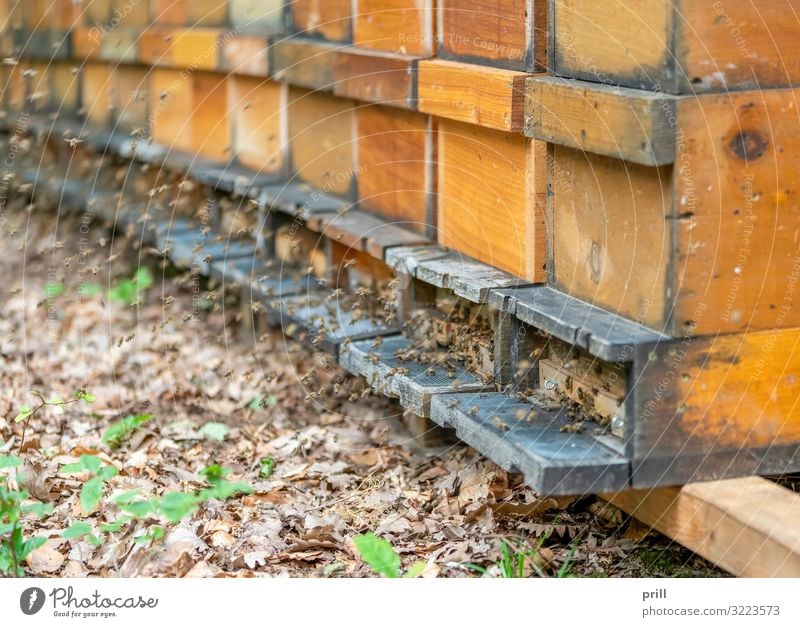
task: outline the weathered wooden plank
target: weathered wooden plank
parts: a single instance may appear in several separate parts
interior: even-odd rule
[[[443,58],[460,60],[466,62],[493,65],[510,69],[529,71],[542,71],[546,68],[547,17],[547,0],[439,0],[437,7],[437,55]]]
[[[320,213],[340,212],[350,207],[352,203],[348,200],[333,196],[306,184],[289,182],[286,183],[262,187],[257,199],[261,206],[275,208],[286,213],[306,218],[312,215]]]
[[[331,354],[338,359],[340,348],[363,339],[395,334],[400,330],[395,326],[386,324],[383,320],[370,316],[360,317],[360,313],[352,311],[352,303],[331,296],[329,289],[295,296],[291,296],[279,299],[267,299],[266,304],[281,321],[286,334],[301,341],[309,342],[314,346]]]
[[[796,84],[800,78],[800,24],[794,0],[767,0],[755,3],[750,0],[728,0],[724,2],[699,2],[692,0],[644,0],[634,3],[624,0],[553,0],[550,14],[551,66],[556,74],[600,82],[680,94],[787,86]]]
[[[618,315],[602,309],[547,286],[536,286],[524,288],[497,290],[490,293],[489,304],[515,316],[526,324],[571,344],[585,349],[600,359],[611,362],[620,360],[628,362],[632,360],[635,346],[644,343],[653,343],[667,337]]]
[[[430,247],[420,246],[409,248],[402,247],[389,249],[386,253],[386,263],[400,272],[441,288],[453,290],[455,294],[475,303],[487,303],[491,290],[512,287],[519,287],[527,284],[524,280],[475,260],[437,246]]]
[[[434,60],[424,60],[419,63],[418,73],[419,111],[432,115],[504,131],[521,132],[523,128],[525,108],[525,81],[530,75],[525,73],[450,61]]]
[[[611,503],[735,575],[746,577],[800,577],[800,539],[796,533],[800,512],[800,500],[796,494],[768,480],[759,478],[746,478],[734,480],[691,484],[680,488],[628,491],[603,496]]]
[[[345,213],[333,214],[319,214],[308,218],[307,227],[322,234],[327,238],[343,246],[368,253],[378,259],[383,260],[388,249],[393,247],[431,244],[426,238],[396,224],[387,222],[375,216],[356,210],[350,210]]]
[[[349,47],[338,49],[336,56],[334,94],[338,96],[366,102],[370,102],[414,110],[417,106],[417,76],[416,72],[418,57]]]
[[[629,465],[627,460],[604,446],[588,434],[565,431],[571,423],[566,406],[554,412],[531,402],[518,401],[501,393],[459,394],[441,394],[431,401],[431,419],[441,425],[455,428],[458,437],[502,467],[523,474],[527,484],[537,491],[551,495],[569,495],[590,494],[607,490],[623,490],[629,486]]]
[[[270,44],[267,38],[254,35],[239,35],[225,39],[222,47],[221,70],[230,73],[265,78],[269,76],[270,69],[268,52]]]
[[[418,351],[412,340],[400,335],[384,338],[379,344],[373,341],[353,342],[342,350],[339,357],[340,365],[350,372],[364,377],[369,385],[381,393],[397,398],[402,406],[413,411],[418,416],[429,417],[432,400],[438,395],[459,390],[475,392],[486,389],[486,385],[473,374],[465,371],[445,352],[431,356],[427,355],[424,361],[415,360]]]
[[[776,89],[759,92],[734,92],[676,99],[673,134],[679,139],[674,166],[647,167],[556,145],[548,162],[550,195],[548,207],[552,284],[572,294],[674,336],[738,332],[800,326],[800,308],[790,296],[793,289],[785,277],[797,275],[796,232],[800,207],[793,199],[800,184],[791,157],[798,148],[800,121],[794,111],[795,89]]]
[[[673,163],[676,155],[675,98],[663,94],[590,83],[554,77],[535,77],[528,79],[525,109],[525,135],[545,141],[646,165],[655,166]]]
[[[783,330],[703,338],[699,337],[637,346],[632,379],[635,384],[634,407],[636,421],[629,432],[631,452],[635,458],[664,457],[671,455],[706,455],[718,451],[739,452],[745,448],[776,446],[800,442],[800,378],[796,374],[800,368],[800,329]]]

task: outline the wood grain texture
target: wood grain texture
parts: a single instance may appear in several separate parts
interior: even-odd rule
[[[439,0],[437,7],[438,46],[437,55],[446,58],[491,65],[524,71],[543,70],[546,66],[546,14],[547,2],[542,0]]]
[[[796,494],[770,481],[760,478],[746,478],[718,482],[696,483],[679,488],[629,491],[603,496],[606,500],[650,526],[735,575],[743,577],[800,577],[800,543],[796,531],[800,513],[800,500]]]
[[[364,106],[357,109],[358,161],[358,202],[360,208],[373,212],[422,234],[429,233],[428,206],[432,177],[433,137],[428,118],[422,114],[402,111],[380,106]]]
[[[796,84],[800,78],[800,18],[795,0],[767,0],[755,3],[750,0],[728,0],[724,2],[698,2],[690,0],[553,0],[551,29],[553,34],[552,66],[556,74],[678,94],[788,86]]]
[[[525,134],[530,137],[636,163],[655,166],[671,163],[675,160],[674,98],[667,95],[552,77],[532,77],[527,82]]]
[[[425,56],[432,54],[434,34],[433,29],[434,13],[432,0],[357,0],[354,21],[354,43],[362,47],[404,54]]]
[[[286,97],[287,87],[278,83],[263,79],[238,76],[230,76],[229,81],[229,105],[232,127],[232,138],[234,154],[242,164],[260,172],[278,173],[284,166],[285,139],[283,129],[285,111],[283,107]]]
[[[416,86],[418,57],[348,47],[339,49],[336,56],[334,94],[338,96],[368,102],[383,104],[403,108],[415,109],[417,105]]]
[[[438,234],[440,243],[488,264],[535,282],[544,281],[545,251],[544,213],[538,202],[545,190],[537,186],[541,183],[542,155],[541,146],[521,136],[450,121],[441,120],[438,132],[439,159],[438,164]]]
[[[677,301],[671,325],[677,333],[726,332],[800,326],[800,247],[800,180],[794,156],[800,149],[800,118],[797,113],[798,91],[787,89],[712,95],[681,100],[678,109],[679,134],[687,140],[681,143],[674,180],[674,266],[673,289]]]
[[[547,199],[552,271],[550,282],[567,293],[660,330],[664,325],[667,272],[671,255],[669,227],[665,218],[672,210],[671,167],[651,168],[560,146],[552,146],[548,169],[548,186],[552,195]]]
[[[455,62],[436,60],[424,60],[419,62],[418,79],[419,110],[436,116],[500,130],[517,132],[523,130],[525,99],[525,81],[530,75],[526,73]]]
[[[289,9],[294,32],[310,36],[317,36],[331,41],[344,42],[352,41],[352,0],[293,0]]]
[[[354,198],[355,180],[354,154],[355,148],[355,123],[354,102],[322,93],[292,88],[289,92],[288,113],[289,117],[289,135],[292,170],[299,179],[319,188],[328,194]]]
[[[800,256],[797,251],[800,183],[790,156],[800,149],[800,121],[796,113],[796,90],[778,89],[759,92],[736,92],[677,98],[671,123],[676,151],[675,166],[645,167],[554,145],[550,167],[552,195],[548,215],[551,222],[553,283],[568,292],[674,336],[739,332],[800,326],[800,308],[795,303],[800,270]]]
[[[800,363],[800,332],[796,329],[691,339],[637,347],[632,378],[635,382],[634,405],[636,421],[631,432],[631,453],[636,458],[705,455],[722,451],[736,452],[751,448],[800,443],[800,379],[797,374]]]

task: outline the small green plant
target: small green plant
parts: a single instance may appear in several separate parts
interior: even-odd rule
[[[139,415],[128,415],[120,421],[110,426],[104,433],[102,437],[103,442],[113,449],[117,449],[140,427],[154,418],[155,414],[143,414]]]
[[[108,296],[111,301],[119,302],[126,306],[132,306],[140,301],[141,294],[154,284],[154,279],[151,271],[146,267],[143,266],[138,268],[134,276],[129,279],[124,279],[116,283],[108,292]],[[103,292],[101,286],[95,283],[82,283],[78,288],[78,293],[82,296],[94,296]]]
[[[38,403],[33,406],[26,404],[21,406],[15,420],[16,423],[24,423],[23,429],[17,451],[21,452],[25,441],[26,432],[31,419],[41,410],[46,407],[66,406],[80,401],[84,401],[91,404],[96,400],[96,396],[82,389],[77,389],[72,398],[67,400],[63,400],[58,397],[54,397],[50,400],[46,400],[41,391],[31,389],[30,394],[34,396],[38,399]]]
[[[226,424],[215,422],[208,422],[201,427],[199,433],[209,440],[220,442],[224,441],[230,433],[230,429]]]
[[[264,479],[269,478],[272,474],[274,470],[275,466],[275,461],[271,454],[261,459],[260,464],[260,477]]]
[[[134,277],[120,281],[109,291],[109,298],[113,301],[119,302],[127,306],[130,306],[139,302],[142,291],[143,292],[153,285],[154,281],[153,276],[149,268],[143,266],[138,268]]]
[[[539,553],[544,543],[549,537],[549,532],[540,537],[535,547],[528,549],[521,543],[517,546],[505,541],[501,541],[498,548],[500,557],[495,566],[499,572],[501,578],[526,578],[534,575],[544,578],[548,576],[541,564]],[[572,576],[571,569],[571,562],[578,545],[578,539],[573,544],[564,562],[555,574],[555,578],[564,578]],[[465,564],[468,568],[485,575],[489,573],[489,569],[473,564]]]
[[[93,455],[82,455],[76,463],[64,465],[59,470],[63,473],[87,473],[91,476],[83,485],[80,495],[81,508],[87,513],[94,511],[102,499],[105,483],[110,479],[118,474],[117,468],[112,465],[104,465],[102,460],[98,457]]]
[[[354,537],[354,544],[363,561],[379,574],[388,578],[415,578],[421,575],[426,565],[424,561],[417,561],[403,574],[401,570],[401,559],[390,542],[371,533],[367,533]]]
[[[22,525],[22,520],[25,515],[32,515],[41,518],[51,511],[51,507],[45,504],[28,502],[29,495],[25,490],[11,490],[5,478],[0,485],[0,574],[23,577],[25,573],[22,565],[29,554],[46,542],[46,537],[39,537],[25,538]],[[18,468],[23,463],[19,457],[12,456],[0,456],[0,471]]]
[[[111,523],[100,524],[96,533],[89,523],[81,522],[74,523],[62,533],[62,537],[69,539],[85,539],[93,544],[98,545],[103,543],[105,535],[119,532],[132,522],[158,518],[169,524],[176,524],[191,514],[204,503],[213,499],[226,500],[240,494],[252,494],[252,489],[247,483],[227,481],[228,470],[216,464],[203,469],[201,472],[209,486],[196,492],[167,492],[158,497],[147,498],[138,491],[127,491],[113,497],[111,501],[123,514]],[[163,524],[151,525],[141,534],[135,537],[136,542],[149,544],[163,538],[166,533]]]

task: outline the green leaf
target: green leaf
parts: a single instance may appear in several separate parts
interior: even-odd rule
[[[15,419],[15,422],[18,423],[22,422],[29,418],[33,413],[32,409],[29,405],[25,404],[20,407],[19,412]]]
[[[80,501],[83,511],[87,513],[92,512],[98,506],[103,494],[103,479],[99,477],[93,477],[86,482],[83,487],[80,494]]]
[[[153,500],[139,500],[118,504],[119,509],[134,518],[141,519],[146,517],[157,512],[157,503]]]
[[[177,523],[195,510],[198,504],[198,497],[192,493],[174,492],[169,492],[164,494],[158,503],[159,510],[168,521],[173,523]]]
[[[120,421],[110,426],[105,432],[102,437],[103,442],[113,449],[117,448],[135,432],[141,426],[155,417],[154,414],[142,414],[140,415],[128,415]]]
[[[421,560],[414,563],[408,570],[405,574],[403,578],[416,578],[420,576],[424,571],[427,565],[425,561]]]
[[[392,546],[387,540],[378,537],[371,533],[367,533],[353,538],[355,546],[364,562],[379,574],[385,577],[391,578],[395,578],[399,576],[400,568],[400,558]]]
[[[200,474],[204,476],[211,485],[218,483],[226,477],[229,471],[218,464],[213,464],[200,471]]]
[[[22,459],[16,456],[0,455],[0,469],[7,468],[14,468],[18,467],[22,465]]]
[[[24,542],[17,552],[19,561],[23,561],[31,552],[42,546],[46,543],[47,539],[46,537],[33,537]]]
[[[260,466],[260,474],[261,478],[265,479],[269,478],[272,474],[274,470],[275,466],[275,462],[272,456],[268,456],[261,459]]]
[[[52,505],[45,503],[28,503],[21,505],[20,509],[24,513],[30,513],[40,518],[52,512],[53,508]]]
[[[90,524],[80,521],[73,523],[61,533],[63,539],[80,539],[92,533],[93,530]]]
[[[241,482],[232,482],[222,481],[215,484],[210,488],[202,490],[199,496],[202,501],[211,499],[226,500],[240,494],[250,494],[253,492],[252,487],[245,483]]]
[[[230,432],[230,428],[226,424],[215,422],[208,422],[198,431],[208,439],[220,442],[224,441]]]
[[[148,544],[161,539],[165,537],[165,531],[163,527],[156,525],[149,528],[145,533],[134,538],[134,542],[142,544]]]
[[[84,472],[97,473],[102,465],[102,461],[98,456],[90,455],[81,455],[78,462],[71,464],[63,465],[60,472],[65,473],[77,473]]]
[[[110,523],[101,523],[99,526],[100,531],[107,533],[116,533],[120,531],[124,525],[131,521],[131,516],[122,516]]]
[[[86,391],[82,389],[79,389],[75,391],[74,397],[79,400],[83,400],[88,403],[92,403],[96,401],[96,396],[93,394]]]

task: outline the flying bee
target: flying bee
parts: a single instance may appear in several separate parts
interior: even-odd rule
[[[355,259],[351,259],[347,261],[343,264],[344,269],[348,269],[351,268],[357,264],[357,260]]]
[[[499,416],[495,415],[496,416],[492,416],[492,421],[494,425],[498,430],[502,431],[506,431],[510,429],[509,425],[502,420]]]
[[[381,347],[383,343],[383,337],[381,336],[377,336],[379,337],[376,337],[372,345],[372,347],[377,349]]]
[[[476,405],[472,405],[469,409],[467,413],[471,416],[475,416],[477,415],[479,411],[479,407]]]

